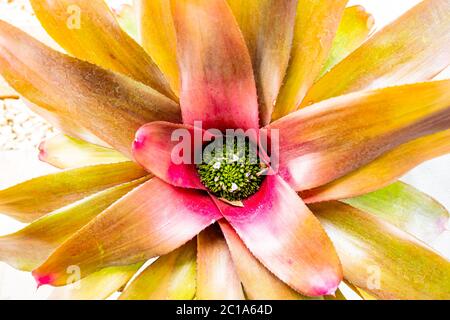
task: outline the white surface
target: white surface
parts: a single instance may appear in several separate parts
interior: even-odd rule
[[[450,156],[446,156],[428,162],[410,172],[403,180],[434,197],[450,209]],[[26,179],[55,170],[37,160],[37,152],[32,151],[0,153],[0,189]],[[17,271],[0,262],[0,299],[42,299],[48,296],[50,288],[43,287],[37,291],[35,283],[30,274]],[[375,16],[377,29],[396,18],[410,7],[419,2],[418,0],[366,0],[352,1],[348,4],[361,4]],[[0,234],[5,234],[21,228],[22,224],[0,215]],[[440,238],[436,246],[450,258],[450,236],[448,232]],[[444,75],[448,78],[448,70]]]

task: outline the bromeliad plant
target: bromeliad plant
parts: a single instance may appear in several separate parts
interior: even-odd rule
[[[30,225],[17,232],[0,238],[0,259],[19,269],[32,271],[39,285],[63,286],[54,294],[68,298],[105,298],[120,289],[122,299],[304,299],[308,297],[341,298],[337,289],[343,278],[360,296],[388,299],[450,299],[450,262],[432,250],[433,242],[445,229],[449,213],[434,200],[415,189],[396,180],[417,164],[450,151],[450,80],[429,81],[450,63],[450,0],[426,0],[366,40],[373,26],[373,18],[359,6],[346,8],[347,0],[160,0],[138,1],[140,38],[143,48],[122,30],[105,3],[98,0],[31,0],[35,13],[46,30],[70,56],[51,49],[5,22],[0,22],[0,73],[33,109],[65,132],[40,144],[40,159],[67,170],[30,180],[0,191],[0,211]],[[276,132],[278,149],[272,153],[266,148],[256,164],[246,157],[253,144],[234,145],[229,149],[220,149],[198,164],[174,163],[172,134],[179,129],[203,135],[211,128],[253,130],[268,137],[272,146]],[[160,257],[131,280],[145,261]],[[266,159],[277,159],[277,169]],[[199,120],[204,129],[192,126]],[[78,278],[82,281],[64,287]]]

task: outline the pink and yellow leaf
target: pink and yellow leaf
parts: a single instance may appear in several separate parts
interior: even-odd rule
[[[450,48],[448,44],[450,40],[450,2],[440,0],[426,0],[421,2],[409,11],[377,33],[361,46],[338,64],[328,73],[312,86],[302,104],[304,106],[333,97],[361,90],[380,88],[396,85],[419,82],[429,80],[449,65]]]
[[[215,201],[223,215],[252,253],[258,258],[261,263],[279,278],[297,291],[308,296],[320,296],[334,293],[342,279],[342,270],[336,253],[329,239],[317,220],[294,191],[279,176],[269,174],[263,182],[259,191],[252,196],[242,201],[244,206],[243,208],[232,206],[219,200]]]
[[[314,189],[306,190],[300,194],[306,203],[343,199],[357,196],[372,192],[382,188],[392,183],[409,171],[418,165],[426,161],[450,152],[450,130],[446,130],[422,137],[401,145],[382,155],[373,161],[338,179]]]
[[[252,300],[288,300],[307,299],[307,297],[300,295],[296,291],[280,280],[271,272],[267,269],[255,258],[230,225],[223,220],[219,220],[220,226],[223,232],[230,250],[235,266],[244,289],[246,298]]]
[[[369,163],[386,153],[412,140],[450,128],[450,80],[442,80],[354,93],[327,100],[310,107],[302,109],[271,124],[267,128],[271,130],[275,129],[279,131],[279,174],[297,191],[305,190],[321,186],[352,172]]]
[[[113,13],[108,7],[105,1],[73,0],[31,0],[32,7],[42,25],[51,36],[68,52],[78,58],[100,66],[104,68],[124,74],[151,87],[170,98],[176,99],[165,77],[146,53],[126,32],[122,30]]]
[[[154,257],[166,254],[179,247],[194,237],[205,228],[221,217],[210,197],[202,192],[174,187],[157,178],[153,178],[127,194],[67,240],[41,265],[32,272],[39,284],[43,281],[49,284],[60,286],[66,282],[68,276],[64,269],[71,265],[77,265],[81,268],[83,277],[108,266],[134,264]],[[162,199],[171,199],[163,202]]]
[[[0,211],[5,214],[23,222],[30,222],[50,212],[105,189],[140,178],[149,174],[131,161],[112,164],[104,164],[73,169],[35,178],[15,185],[6,189],[0,190]]]
[[[65,119],[70,119],[122,153],[129,155],[135,131],[142,125],[148,122],[157,120],[180,121],[179,108],[177,104],[151,88],[124,75],[103,69],[95,65],[64,55],[49,48],[18,29],[0,20],[0,73],[18,93],[31,102],[51,113],[55,113]]]
[[[62,208],[54,211],[46,215],[26,226],[22,229],[14,233],[0,237],[0,260],[7,263],[17,269],[27,271],[31,271],[45,261],[55,249],[73,234],[80,229],[114,202],[138,185],[144,182],[149,178],[145,177],[129,183],[125,183],[105,190]]]

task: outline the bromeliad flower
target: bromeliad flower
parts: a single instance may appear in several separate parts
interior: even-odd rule
[[[0,211],[30,224],[20,231],[0,238],[0,259],[19,269],[32,271],[39,285],[63,286],[80,277],[80,289],[56,289],[57,295],[74,298],[104,298],[124,287],[120,297],[124,299],[262,299],[302,299],[307,297],[332,297],[343,279],[364,297],[404,299],[429,298],[450,299],[450,263],[431,249],[432,243],[445,229],[449,213],[431,198],[396,180],[417,164],[450,151],[450,80],[429,81],[450,63],[450,0],[426,0],[366,41],[374,21],[361,7],[345,8],[347,1],[296,0],[165,0],[139,1],[141,47],[121,29],[103,1],[66,0],[31,1],[37,16],[50,35],[73,57],[52,50],[5,22],[0,22],[0,72],[13,88],[20,93],[32,109],[60,127],[65,134],[41,143],[39,158],[67,171],[33,179],[0,192]],[[255,132],[257,138],[220,146],[199,161],[174,161],[174,154],[189,160],[225,138],[229,129]],[[176,132],[203,137],[202,144],[180,150]],[[146,260],[160,256],[155,260],[127,284]],[[268,137],[266,149],[258,140]],[[256,160],[249,156],[258,147]],[[215,140],[209,129],[216,129]]]

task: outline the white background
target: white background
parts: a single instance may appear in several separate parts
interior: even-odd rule
[[[450,209],[450,156],[446,156],[428,162],[415,169],[402,179],[419,189],[433,196]],[[0,152],[0,189],[29,178],[53,171],[51,167],[38,161],[36,150],[22,151]],[[52,289],[45,286],[37,290],[34,281],[29,273],[19,272],[0,262],[0,299],[45,299]],[[375,16],[377,29],[393,20],[414,5],[421,1],[415,0],[356,0],[350,1],[349,5],[360,4]],[[20,228],[22,224],[0,215],[0,235],[9,233]],[[439,239],[437,245],[439,250],[448,257],[450,257],[450,234],[448,232]],[[444,75],[439,76],[448,78],[450,74],[447,69]]]

